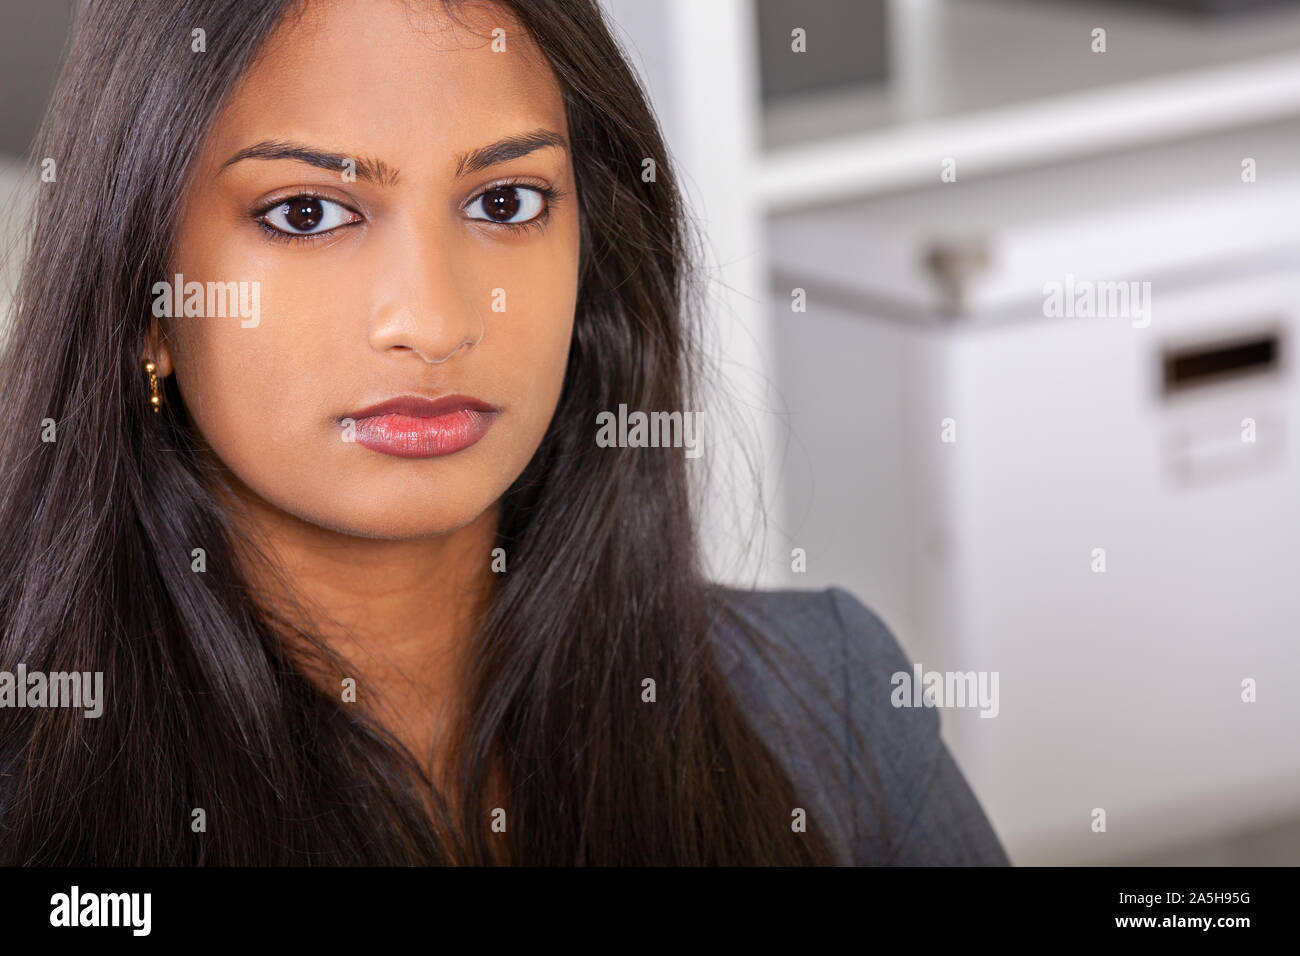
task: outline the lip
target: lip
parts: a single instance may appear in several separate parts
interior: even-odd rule
[[[447,455],[471,446],[481,439],[499,414],[499,408],[469,396],[450,395],[435,400],[407,394],[360,409],[344,418],[354,420],[354,442],[376,452],[403,458],[429,458]]]

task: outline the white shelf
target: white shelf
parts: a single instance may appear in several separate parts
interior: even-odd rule
[[[896,68],[890,86],[786,103],[766,110],[757,190],[765,209],[781,210],[938,181],[941,160],[955,157],[959,178],[1300,115],[1300,10],[1280,10],[1223,20],[1056,0],[896,0],[892,45]],[[1106,28],[1108,53],[1090,52],[1091,30]]]
[[[1300,210],[1300,123],[1287,120],[1007,172],[796,210],[769,217],[770,257],[778,285],[813,285],[848,302],[871,303],[874,312],[915,321],[993,324],[1011,315],[1022,318],[1041,306],[1044,282],[1070,273],[1093,280],[1141,279],[1161,281],[1180,270],[1185,274],[1178,285],[1189,285],[1212,269],[1248,266],[1262,257],[1300,250],[1300,224],[1286,210]],[[931,255],[942,251],[965,260],[967,267],[943,278],[930,263]],[[1241,180],[1241,157],[1255,159],[1259,178],[1250,184]]]

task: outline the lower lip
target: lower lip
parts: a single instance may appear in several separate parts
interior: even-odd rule
[[[473,445],[483,437],[495,419],[497,412],[463,409],[435,417],[418,417],[400,414],[387,414],[356,420],[355,425],[355,442],[376,452],[404,458],[429,458],[451,454]]]

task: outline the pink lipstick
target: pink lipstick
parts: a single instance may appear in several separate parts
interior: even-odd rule
[[[468,447],[480,440],[490,427],[500,410],[489,404],[463,395],[451,395],[435,400],[414,396],[401,396],[354,412],[344,418],[355,421],[355,442],[377,452],[403,458],[429,458],[450,454]]]

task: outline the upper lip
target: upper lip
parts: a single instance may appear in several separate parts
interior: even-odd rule
[[[398,396],[353,412],[349,417],[356,420],[390,414],[395,414],[421,418],[434,417],[465,409],[469,409],[487,412],[499,411],[495,406],[472,397],[456,394],[434,399],[413,395]]]

